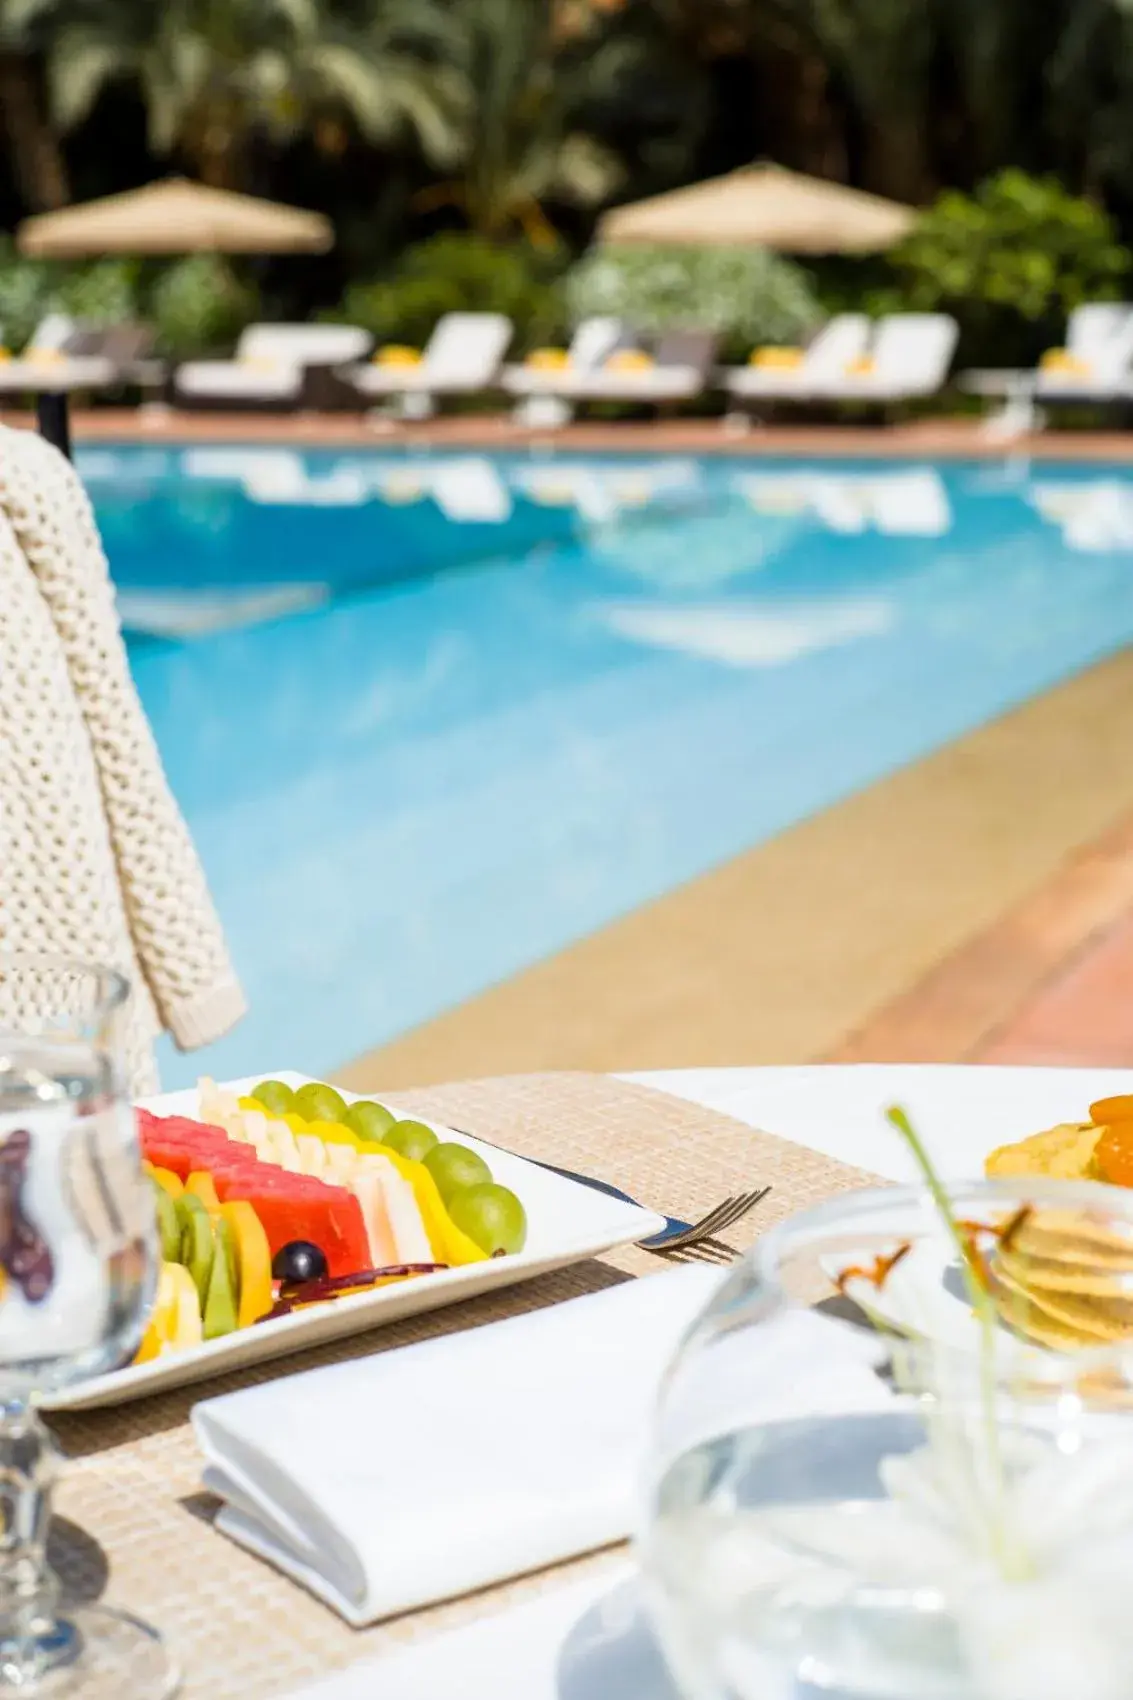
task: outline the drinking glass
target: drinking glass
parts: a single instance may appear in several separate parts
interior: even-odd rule
[[[853,1193],[778,1225],[727,1277],[682,1345],[662,1389],[639,1542],[647,1603],[674,1679],[688,1700],[1067,1700],[1125,1700],[1133,1690],[1133,1617],[1127,1600],[1133,1543],[1133,1195],[1119,1187],[1024,1180],[964,1184],[953,1192],[949,1222],[935,1193],[915,1187]]]
[[[176,1676],[157,1633],[127,1614],[99,1606],[71,1607],[46,1561],[51,1489],[58,1456],[36,1409],[38,1400],[128,1361],[139,1345],[156,1280],[155,1221],[122,1064],[121,1025],[130,990],[123,976],[107,968],[48,957],[0,956],[0,1515],[0,1700],[10,1693],[29,1700],[163,1700],[176,1688]]]

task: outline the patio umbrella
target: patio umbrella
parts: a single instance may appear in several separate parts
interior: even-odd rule
[[[321,215],[250,196],[215,189],[184,179],[172,178],[142,188],[32,217],[19,227],[18,248],[26,255],[43,258],[99,257],[112,254],[147,255],[185,254],[205,250],[230,254],[259,254],[327,251],[334,241],[331,222]]]
[[[640,243],[737,246],[756,245],[794,254],[865,253],[889,248],[909,230],[918,214],[914,208],[835,183],[794,173],[773,164],[757,164],[711,180],[614,209],[601,218],[598,233],[602,243]]]
[[[334,242],[332,223],[321,215],[255,197],[215,189],[181,178],[171,178],[145,187],[33,217],[21,224],[16,237],[21,253],[38,258],[90,258],[117,254],[159,256],[210,251],[231,254],[266,254],[288,252],[325,252]],[[66,454],[70,446],[67,394],[62,388],[38,394],[37,407],[42,433]]]

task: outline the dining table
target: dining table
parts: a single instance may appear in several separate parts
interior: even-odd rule
[[[504,1077],[377,1094],[400,1114],[425,1117],[528,1156],[612,1183],[659,1212],[694,1220],[728,1191],[769,1184],[769,1199],[735,1231],[738,1253],[785,1216],[858,1186],[914,1179],[910,1156],[884,1115],[892,1104],[904,1107],[945,1179],[978,1177],[989,1150],[1060,1122],[1084,1120],[1094,1099],[1133,1091],[1133,1070],[860,1064],[775,1067],[697,1067],[610,1076],[573,1072]],[[163,1629],[184,1668],[184,1700],[269,1700],[294,1693],[362,1661],[391,1654],[608,1568],[624,1567],[625,1552],[593,1554],[363,1629],[351,1628],[318,1599],[222,1535],[215,1526],[218,1504],[205,1489],[188,1415],[196,1399],[521,1314],[667,1267],[663,1260],[637,1247],[626,1247],[512,1288],[238,1373],[206,1386],[182,1388],[117,1408],[61,1411],[48,1419],[70,1461],[59,1488],[50,1555],[73,1593],[127,1606]]]

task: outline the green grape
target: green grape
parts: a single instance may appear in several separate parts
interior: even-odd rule
[[[406,1158],[419,1162],[424,1160],[438,1145],[437,1135],[429,1128],[417,1120],[396,1121],[382,1136],[382,1143]]]
[[[515,1194],[501,1185],[488,1183],[473,1186],[456,1193],[448,1207],[451,1219],[471,1240],[490,1256],[517,1253],[523,1249],[527,1234],[527,1222],[524,1208]]]
[[[388,1130],[395,1124],[396,1119],[393,1113],[378,1103],[368,1100],[360,1100],[348,1106],[341,1118],[342,1122],[361,1138],[368,1141],[385,1143]]]
[[[268,1111],[280,1116],[290,1113],[294,1107],[295,1094],[292,1088],[279,1080],[266,1080],[259,1083],[250,1094],[262,1103]]]
[[[309,1121],[341,1122],[346,1110],[345,1101],[333,1087],[320,1083],[312,1082],[299,1087],[294,1095],[294,1113]]]
[[[480,1156],[465,1146],[451,1142],[436,1144],[424,1158],[425,1166],[429,1169],[447,1208],[454,1195],[464,1189],[488,1183],[492,1180],[491,1172],[486,1163]]]

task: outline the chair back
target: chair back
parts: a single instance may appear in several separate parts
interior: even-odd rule
[[[612,316],[594,316],[580,321],[573,334],[568,351],[571,368],[588,372],[602,367],[615,351],[632,345],[633,340],[624,321]]]
[[[1120,302],[1086,303],[1072,310],[1067,321],[1066,351],[1079,359],[1092,363],[1105,355],[1109,345],[1125,331],[1133,320],[1133,305]]]
[[[490,386],[496,377],[514,333],[512,321],[505,314],[482,312],[453,312],[443,316],[436,325],[425,349],[423,363],[429,375],[442,388],[453,384],[467,387]]]
[[[363,359],[371,348],[372,338],[368,332],[358,327],[333,324],[282,324],[260,323],[247,327],[240,336],[237,347],[237,359],[243,362],[268,363],[294,367],[339,365]]]
[[[819,330],[806,350],[803,363],[807,379],[841,379],[852,362],[865,354],[871,329],[870,319],[864,314],[847,314],[836,315]]]
[[[907,391],[929,393],[941,387],[947,376],[958,338],[958,324],[949,314],[893,314],[881,320],[876,332],[873,348],[876,376],[879,381],[891,383]]]
[[[716,364],[718,338],[714,332],[695,329],[665,331],[657,340],[655,347],[656,366],[690,368],[706,379]]]

